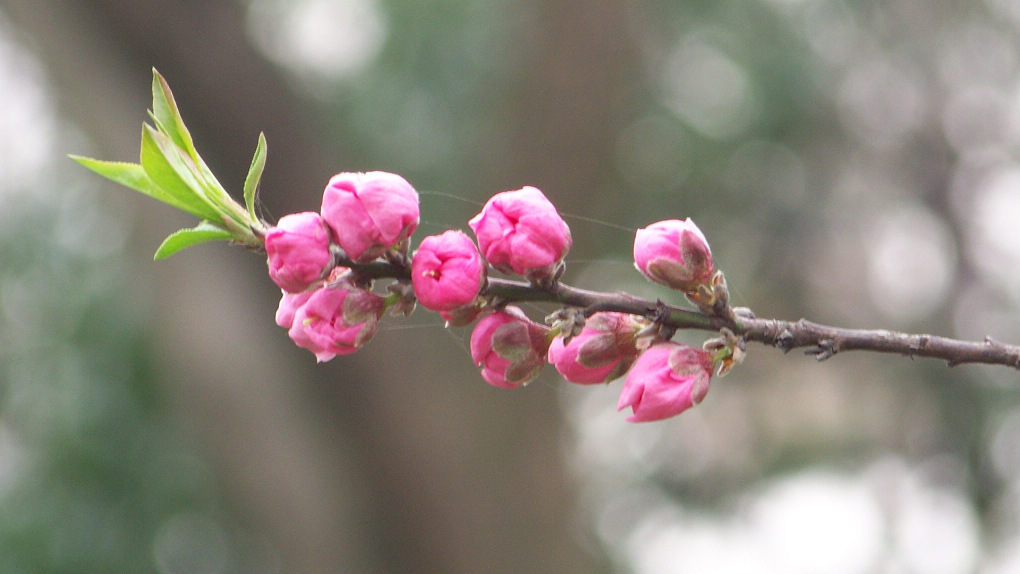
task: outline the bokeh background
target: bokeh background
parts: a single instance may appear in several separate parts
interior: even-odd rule
[[[527,185],[540,186],[567,217],[575,239],[566,281],[590,288],[677,299],[640,279],[628,260],[633,229],[659,219],[692,216],[705,232],[739,303],[765,316],[1020,342],[1020,4],[1015,0],[687,0],[0,0],[0,571],[7,573],[579,573],[1004,574],[1020,570],[1020,376],[1015,371],[852,353],[821,363],[760,346],[694,410],[668,422],[634,425],[614,409],[620,382],[599,389],[571,387],[550,370],[526,388],[506,392],[483,384],[466,353],[466,333],[421,310],[410,320],[392,319],[360,353],[318,365],[272,321],[279,292],[266,276],[263,258],[223,245],[203,245],[155,264],[150,257],[164,235],[193,223],[184,215],[95,177],[65,158],[67,152],[134,162],[154,65],[168,80],[203,155],[224,184],[237,195],[261,129],[270,150],[261,192],[266,217],[318,208],[322,187],[338,171],[383,169],[404,174],[422,193],[422,236],[465,224],[490,194]],[[696,344],[705,334],[679,335]]]

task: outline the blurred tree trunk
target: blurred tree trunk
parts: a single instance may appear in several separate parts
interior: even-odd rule
[[[290,572],[593,572],[600,561],[582,551],[573,511],[572,489],[561,460],[560,416],[555,388],[540,383],[514,393],[492,389],[482,383],[464,350],[444,337],[384,333],[362,353],[315,367],[309,354],[293,348],[271,321],[278,293],[265,276],[261,258],[222,248],[200,248],[155,265],[145,263],[163,235],[190,222],[140,198],[128,200],[139,215],[140,289],[154,289],[156,340],[165,350],[166,383],[178,413],[211,458],[231,503],[275,541]],[[266,130],[270,156],[262,186],[268,209],[277,214],[316,208],[323,183],[340,165],[342,135],[316,133],[316,110],[288,87],[285,75],[266,64],[245,39],[243,5],[235,0],[177,1],[99,0],[0,0],[0,6],[38,44],[66,112],[87,131],[104,158],[135,159],[151,65],[168,77],[198,145],[228,190],[240,188],[259,130]],[[514,99],[506,101],[502,119],[514,152],[505,164],[491,165],[479,179],[497,191],[529,183],[556,189],[569,198],[563,210],[584,211],[606,186],[615,124],[627,72],[637,68],[629,36],[622,31],[623,0],[535,2],[523,6],[530,36]]]

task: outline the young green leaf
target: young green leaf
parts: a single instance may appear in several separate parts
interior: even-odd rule
[[[207,221],[202,221],[196,228],[181,229],[167,237],[158,248],[154,256],[154,260],[164,259],[190,246],[211,241],[222,240],[229,240],[233,238],[231,234]]]
[[[159,129],[170,137],[178,147],[184,150],[197,162],[198,155],[190,134],[180,114],[172,93],[165,79],[153,67],[153,75],[152,88],[153,100],[151,116]]]
[[[203,161],[194,145],[192,138],[181,116],[170,87],[164,78],[154,68],[152,86],[153,108],[150,113],[159,133],[168,137],[175,147],[182,151],[188,170],[202,187],[199,191],[208,203],[215,206],[219,212],[226,212],[237,221],[241,221],[233,211],[234,203],[225,190]],[[169,152],[169,145],[163,150]]]
[[[157,185],[152,180],[139,164],[98,160],[81,156],[71,155],[69,157],[83,166],[99,175],[179,209],[201,217],[205,217],[202,212],[181,201]]]
[[[181,203],[188,206],[188,211],[204,219],[215,221],[221,221],[221,213],[206,199],[205,192],[190,166],[186,163],[180,151],[166,134],[161,133],[150,126],[144,124],[143,128],[140,159],[141,165],[151,180]]]
[[[245,180],[243,192],[245,204],[249,215],[253,221],[257,221],[258,219],[255,213],[254,206],[256,193],[266,160],[267,146],[264,134],[260,132],[257,147],[248,173]]]

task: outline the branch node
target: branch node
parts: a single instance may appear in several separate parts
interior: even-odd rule
[[[735,316],[743,319],[752,320],[756,318],[755,314],[750,308],[746,307],[733,307],[732,310]]]
[[[671,339],[677,330],[675,327],[668,326],[664,323],[669,317],[670,311],[668,306],[661,299],[656,301],[655,309],[652,319],[652,324],[639,331],[635,336],[640,337],[652,335],[656,341],[667,341]]]
[[[922,334],[917,337],[916,343],[911,344],[909,348],[909,352],[908,356],[913,359],[915,354],[929,347],[930,345],[931,339],[930,335]]]
[[[823,339],[818,342],[817,347],[809,348],[803,352],[807,355],[812,355],[819,362],[824,361],[835,355],[838,351],[838,346],[835,340],[831,339]]]
[[[572,338],[578,335],[583,331],[586,321],[586,315],[583,309],[576,307],[563,307],[550,314],[545,317],[545,323],[549,325],[562,336],[564,345],[568,344]]]
[[[788,327],[784,327],[782,331],[776,336],[773,342],[774,346],[778,348],[784,352],[784,354],[787,353],[794,348],[795,337]]]

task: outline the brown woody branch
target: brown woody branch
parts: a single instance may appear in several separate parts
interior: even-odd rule
[[[739,332],[746,339],[774,346],[786,352],[796,348],[806,348],[805,353],[812,355],[818,360],[824,360],[842,351],[861,350],[875,352],[944,359],[951,366],[967,363],[978,363],[1004,365],[1020,370],[1020,347],[1001,343],[987,336],[983,342],[965,341],[927,334],[910,334],[885,330],[848,329],[822,325],[802,319],[795,322],[790,322],[768,319],[752,319],[743,322],[745,329]]]
[[[545,302],[581,308],[588,315],[600,311],[615,311],[641,316],[672,328],[717,331],[726,328],[744,339],[775,347],[785,352],[800,348],[820,362],[840,352],[855,350],[943,359],[951,366],[967,363],[978,363],[1008,366],[1020,370],[1020,346],[1005,344],[988,337],[982,342],[965,341],[925,334],[910,334],[885,330],[848,329],[823,325],[802,319],[794,322],[757,318],[747,309],[730,309],[718,316],[710,316],[659,301],[652,301],[620,292],[608,293],[585,290],[559,282],[545,288],[525,282],[490,277],[482,295],[504,302]],[[379,261],[363,265],[355,265],[347,261],[340,264],[352,267],[367,277],[409,280],[411,272],[405,267],[396,263]]]

